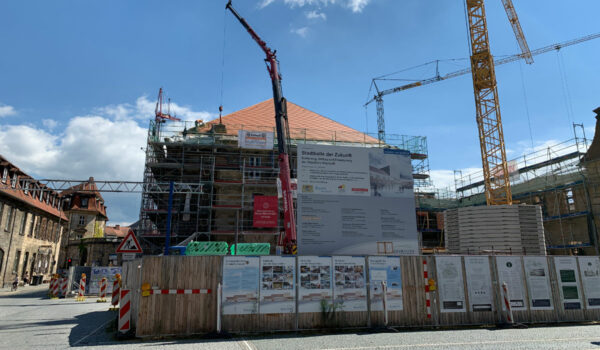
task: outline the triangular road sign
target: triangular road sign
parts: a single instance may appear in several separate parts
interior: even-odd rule
[[[128,234],[125,237],[121,243],[118,247],[116,251],[118,253],[142,253],[142,250],[140,245],[132,230],[129,230]]]

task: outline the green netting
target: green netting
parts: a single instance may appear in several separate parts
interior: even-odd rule
[[[269,255],[270,251],[270,243],[238,243],[238,250],[237,255]],[[235,244],[233,244],[230,249],[231,251],[231,255],[236,255],[235,248]]]
[[[214,241],[216,242],[190,242],[186,247],[186,255],[189,256],[216,255],[227,255],[228,251],[228,244],[225,242]]]

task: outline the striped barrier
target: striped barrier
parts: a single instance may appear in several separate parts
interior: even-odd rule
[[[427,316],[428,319],[431,319],[431,306],[430,291],[429,284],[428,271],[427,260],[424,259],[423,262],[424,279],[425,287],[426,300]]]
[[[62,278],[55,278],[52,293],[52,298],[58,298],[59,296],[59,294],[60,286],[62,282]]]
[[[130,300],[130,290],[122,289],[120,292],[120,306],[118,324],[118,331],[122,333],[127,333],[130,329],[130,313],[131,309]]]
[[[101,278],[100,289],[99,297],[97,300],[97,302],[106,302],[107,281],[106,277]]]
[[[84,301],[85,299],[85,292],[86,280],[86,276],[84,272],[81,276],[79,290],[78,295],[76,299],[78,301]]]
[[[156,289],[150,289],[148,295],[159,294],[210,294],[212,290],[208,289],[158,289],[154,288]]]
[[[67,294],[68,284],[68,278],[63,278],[61,282],[61,288],[60,295],[64,298],[66,298]]]
[[[48,294],[48,296],[52,297],[53,293],[54,286],[55,282],[55,277],[56,276],[52,275],[49,285]]]
[[[112,295],[111,306],[110,310],[117,310],[119,306],[120,294],[120,284],[121,286],[120,274],[116,274],[115,279],[113,283]]]
[[[514,324],[514,322],[511,305],[510,304],[510,299],[508,290],[506,282],[503,282],[502,285],[503,294],[504,304],[505,305],[507,314],[506,313],[507,321],[510,324]]]

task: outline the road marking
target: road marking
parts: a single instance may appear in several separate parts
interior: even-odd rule
[[[106,322],[87,335],[70,345],[71,346],[75,346],[81,342],[97,332],[104,327],[114,319],[111,318]]]
[[[248,341],[244,340],[242,340],[237,342],[238,346],[241,346],[239,347],[243,349],[241,350],[257,350],[255,346]]]
[[[328,348],[320,350],[357,350],[380,349],[393,349],[410,348],[425,347],[448,346],[486,345],[520,343],[534,343],[557,342],[570,342],[579,340],[584,341],[598,340],[598,338],[583,337],[581,338],[567,338],[545,339],[514,340],[483,341],[467,342],[445,343],[431,343],[392,345],[369,346],[359,347]]]

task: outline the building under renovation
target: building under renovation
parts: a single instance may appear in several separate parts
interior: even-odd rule
[[[151,121],[148,136],[144,180],[148,184],[164,184],[173,181],[179,184],[202,184],[202,191],[191,190],[186,194],[185,189],[174,194],[172,203],[171,244],[176,245],[193,235],[195,240],[214,240],[231,242],[267,242],[275,245],[282,227],[283,217],[279,221],[279,226],[274,228],[257,228],[253,226],[253,195],[278,195],[278,175],[277,152],[273,101],[268,100],[209,122],[181,122],[158,120]],[[380,143],[376,137],[360,132],[288,101],[288,110],[292,179],[296,168],[296,145],[303,143],[363,147],[392,147],[410,151],[416,189],[429,184],[429,169],[426,138],[417,136],[401,136],[387,134],[386,144]],[[164,245],[169,205],[167,193],[143,193],[138,234],[149,253],[158,253]],[[437,226],[426,232],[436,231],[440,240],[441,231]],[[429,221],[420,220],[420,223],[429,225]]]

